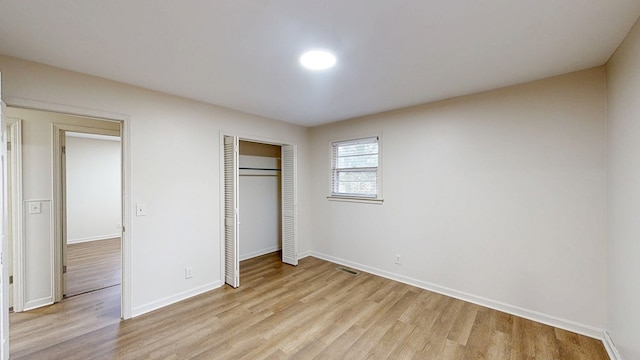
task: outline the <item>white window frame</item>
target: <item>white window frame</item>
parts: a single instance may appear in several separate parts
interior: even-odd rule
[[[331,201],[342,201],[379,204],[383,204],[382,189],[382,134],[376,134],[378,135],[362,136],[357,136],[331,141],[330,140],[329,147],[329,196],[326,198]],[[377,138],[378,150],[378,165],[376,171],[376,186],[377,194],[374,196],[367,195],[347,194],[333,193],[334,180],[334,166],[335,162],[334,155],[334,145],[342,143],[346,144],[360,140],[372,139],[370,138]]]

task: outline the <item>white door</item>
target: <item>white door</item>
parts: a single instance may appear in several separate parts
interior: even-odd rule
[[[239,287],[239,214],[238,207],[239,203],[238,190],[238,156],[239,142],[238,137],[232,136],[224,136],[224,203],[225,229],[224,233],[225,239],[225,282],[235,288]]]
[[[7,118],[6,121],[7,125],[6,129],[7,153],[6,162],[7,194],[7,217],[8,221],[5,234],[7,243],[8,251],[6,254],[4,265],[9,277],[9,299],[8,307],[15,312],[20,312],[24,309],[21,281],[24,277],[21,268],[22,261],[16,259],[22,259],[23,247],[20,239],[22,239],[22,219],[20,214],[22,214],[21,175],[21,119]]]
[[[9,279],[8,286],[8,301],[5,305],[11,309],[13,306],[14,293],[13,278],[13,272],[14,266],[13,262],[14,242],[13,223],[14,221],[13,216],[14,212],[13,207],[12,190],[12,151],[11,147],[12,143],[11,125],[7,122],[5,137],[7,151],[5,157],[6,161],[5,174],[7,191],[6,195],[7,207],[5,213],[7,217],[6,227],[4,228],[5,240],[7,243],[7,250],[3,265],[6,270]]]
[[[287,264],[298,265],[297,234],[297,223],[296,214],[297,210],[296,173],[296,148],[292,145],[283,145],[281,157],[282,189],[282,261]]]
[[[60,212],[61,220],[61,249],[62,267],[61,286],[62,292],[61,297],[56,301],[60,301],[66,294],[67,286],[67,210],[66,177],[66,132],[61,130],[58,135],[61,148],[60,151],[60,178],[61,182],[60,187],[60,202],[62,211]]]
[[[8,275],[5,269],[5,261],[8,248],[6,236],[7,222],[7,208],[8,204],[7,199],[6,157],[7,153],[6,136],[6,122],[5,117],[6,107],[3,101],[0,93],[0,165],[0,181],[1,185],[0,202],[0,214],[2,219],[0,223],[1,243],[2,250],[0,254],[0,288],[1,292],[0,297],[0,359],[9,359],[9,352],[8,333],[9,329],[8,296]],[[0,92],[1,90],[1,73],[0,75]]]

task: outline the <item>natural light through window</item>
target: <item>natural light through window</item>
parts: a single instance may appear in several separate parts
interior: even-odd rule
[[[345,197],[367,199],[379,199],[379,137],[370,137],[366,138],[333,142],[332,145],[332,170],[331,193],[332,197]]]

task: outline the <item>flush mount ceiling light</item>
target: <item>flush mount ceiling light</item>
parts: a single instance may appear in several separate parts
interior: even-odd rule
[[[336,61],[336,57],[328,51],[320,50],[315,50],[304,53],[300,58],[300,63],[306,68],[312,70],[324,70],[329,68],[335,65]]]

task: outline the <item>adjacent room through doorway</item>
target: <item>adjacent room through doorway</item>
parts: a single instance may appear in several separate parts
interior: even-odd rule
[[[121,188],[121,146],[120,137],[73,132],[65,132],[65,181],[66,245],[66,271],[67,277],[63,296],[68,297],[117,285],[121,283]]]

